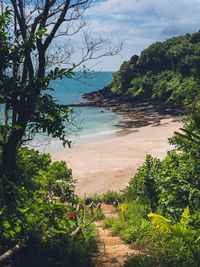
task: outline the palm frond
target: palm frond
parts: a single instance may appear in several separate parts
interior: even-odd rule
[[[155,227],[160,229],[163,230],[170,230],[169,223],[172,221],[160,215],[151,213],[149,214],[148,215],[148,216],[151,222]]]
[[[186,129],[180,128],[180,130],[181,130],[185,133],[187,134],[183,134],[175,131],[175,134],[184,138],[199,145],[200,145],[200,136],[198,135],[193,132]]]
[[[169,228],[172,232],[178,236],[183,237],[183,238],[187,236],[189,234],[190,234],[191,231],[189,230],[184,226],[179,224],[174,224],[176,225],[168,225]]]
[[[190,218],[190,213],[188,205],[184,210],[181,216],[181,221],[180,221],[183,225],[187,225],[189,223],[188,219]]]
[[[200,236],[195,240],[195,244],[196,243],[200,240]]]

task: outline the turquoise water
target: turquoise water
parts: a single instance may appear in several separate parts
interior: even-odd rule
[[[87,76],[87,78],[82,78],[81,81],[67,79],[59,81],[54,82],[53,87],[55,87],[55,91],[51,93],[60,104],[75,104],[87,101],[82,98],[83,93],[95,91],[102,88],[112,80],[112,72],[103,72],[99,73],[92,73]],[[121,118],[121,116],[117,115],[108,109],[92,107],[74,107],[74,118],[73,123],[75,127],[69,124],[68,126],[70,135],[70,129],[73,128],[72,132],[77,130],[77,134],[81,135],[91,133],[107,131],[115,129],[115,125]],[[75,78],[79,76],[78,73]]]
[[[55,88],[55,91],[50,93],[58,100],[59,104],[75,104],[87,101],[82,98],[83,93],[95,91],[101,89],[106,85],[112,80],[112,72],[101,72],[97,73],[91,73],[84,77],[83,74],[77,73],[75,74],[74,79],[65,79],[52,82],[52,87]]]
[[[84,137],[88,136],[92,139],[107,135],[109,132],[113,132],[116,128],[114,125],[118,123],[122,118],[122,117],[107,109],[94,107],[73,107],[74,112],[70,122],[66,126],[68,134],[70,139],[74,140],[74,137]],[[81,78],[81,81],[77,80],[65,79],[58,81],[53,82],[51,86],[55,88],[55,90],[50,92],[59,103],[64,105],[75,104],[87,101],[82,98],[82,94],[88,92],[95,91],[102,88],[112,80],[112,72],[101,72],[99,73],[93,73],[89,74],[89,76]],[[46,137],[40,136],[37,135],[36,139],[40,141],[47,140]],[[79,78],[80,73],[77,73],[75,77]]]

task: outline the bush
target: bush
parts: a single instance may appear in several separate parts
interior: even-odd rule
[[[70,233],[76,229],[77,222],[67,216],[67,211],[74,212],[73,206],[76,201],[76,197],[74,193],[75,182],[72,177],[70,168],[68,169],[65,162],[56,162],[52,163],[49,155],[41,155],[36,151],[23,148],[18,152],[17,165],[18,182],[9,182],[10,195],[15,197],[16,202],[11,205],[5,206],[2,196],[0,214],[0,255],[9,249],[19,243],[23,247],[13,260],[16,266],[91,266],[90,257],[97,249],[95,232],[91,226],[83,230],[81,235],[75,238],[70,237]],[[78,218],[78,224],[84,226],[83,218],[77,214]]]
[[[119,201],[122,200],[122,195],[114,191],[108,191],[106,194],[105,192],[101,198],[102,202],[109,204],[113,204],[114,201],[117,197]]]
[[[125,267],[155,267],[162,266],[159,263],[158,259],[156,259],[156,257],[144,255],[145,254],[142,254],[134,256],[128,258],[126,262],[125,263]]]
[[[152,158],[152,156],[151,155],[147,155],[144,164],[139,168],[137,173],[136,174],[131,180],[128,187],[123,191],[124,193],[124,197],[125,197],[131,200],[136,200],[136,202],[141,204],[150,205],[152,210],[152,211],[157,209],[158,203],[159,197],[158,199],[159,191],[159,190],[156,183],[159,171],[161,167],[161,163],[160,160]]]

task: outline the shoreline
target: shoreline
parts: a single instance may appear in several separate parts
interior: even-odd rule
[[[162,159],[166,156],[168,150],[175,149],[168,142],[168,138],[173,136],[174,131],[177,131],[182,125],[179,118],[185,113],[182,109],[171,107],[165,104],[151,101],[135,102],[128,101],[118,96],[108,95],[105,89],[98,91],[84,94],[83,98],[89,102],[77,104],[76,106],[85,106],[100,107],[111,110],[117,114],[122,115],[123,119],[117,124],[111,135],[104,136],[104,138],[89,138],[87,142],[81,141],[71,149],[59,151],[52,154],[52,160],[62,160],[66,161],[68,167],[72,169],[73,178],[78,180],[75,191],[79,197],[89,196],[96,193],[101,195],[109,190],[118,192],[126,187],[131,179],[137,171],[138,167],[144,163],[147,153],[155,157]]]
[[[163,118],[157,125],[151,125],[134,128],[129,128],[118,130],[111,137],[98,140],[90,140],[90,142],[80,144],[73,149],[69,149],[53,153],[51,153],[53,161],[60,160],[66,161],[68,167],[72,169],[73,178],[78,180],[75,191],[80,197],[89,196],[95,193],[100,195],[107,192],[108,190],[119,191],[124,189],[137,170],[139,166],[143,164],[147,153],[155,157],[163,159],[166,155],[168,150],[173,149],[173,146],[169,145],[168,138],[172,136],[174,132],[180,128],[181,124],[179,121],[180,117]]]
[[[79,105],[86,105],[86,103],[90,106],[97,107],[102,107],[106,109],[110,109],[117,114],[121,115],[125,118],[117,124],[119,125],[114,125],[122,129],[131,128],[138,128],[143,126],[154,125],[159,125],[162,119],[165,119],[184,115],[185,113],[184,109],[171,106],[165,103],[156,101],[149,100],[139,101],[135,101],[134,99],[130,99],[124,96],[117,95],[109,91],[106,87],[100,90],[88,93],[84,93],[82,97],[88,102],[82,103]]]

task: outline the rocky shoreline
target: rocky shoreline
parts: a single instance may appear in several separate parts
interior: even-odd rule
[[[109,109],[118,114],[123,115],[124,120],[120,121],[117,126],[123,129],[132,128],[136,128],[144,126],[151,125],[155,126],[159,125],[162,119],[172,118],[176,118],[184,115],[184,109],[172,107],[166,104],[161,102],[147,101],[134,101],[129,98],[116,95],[104,88],[104,89],[89,93],[83,94],[83,98],[88,101],[86,103],[82,103],[78,106],[86,106],[101,107]]]

